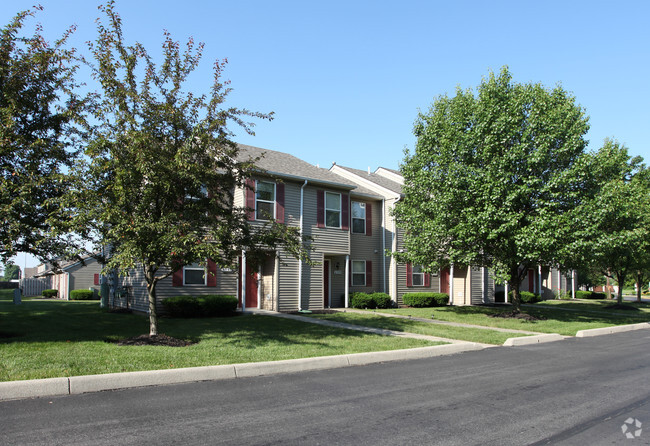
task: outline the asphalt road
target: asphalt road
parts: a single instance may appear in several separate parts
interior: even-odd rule
[[[573,445],[650,444],[650,329],[593,338],[573,339],[527,347],[502,347],[428,359],[267,377],[145,388],[52,398],[0,402],[0,445],[110,445],[279,444],[430,445],[497,445],[560,444]],[[635,439],[627,439],[622,427],[629,418],[632,422],[626,429]]]

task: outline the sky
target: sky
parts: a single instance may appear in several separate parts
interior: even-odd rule
[[[257,121],[254,137],[233,126],[237,142],[291,154],[326,169],[333,163],[374,171],[379,165],[397,170],[406,150],[413,150],[415,140],[411,129],[419,111],[427,111],[436,97],[446,94],[453,96],[457,87],[476,89],[483,77],[507,64],[516,83],[538,82],[550,88],[559,84],[573,95],[590,118],[589,150],[597,150],[606,138],[614,138],[628,147],[630,153],[650,161],[650,25],[650,3],[646,0],[485,1],[481,0],[439,1],[282,1],[116,0],[116,8],[122,18],[126,43],[141,42],[158,61],[164,29],[183,44],[190,37],[205,44],[202,63],[190,80],[189,89],[197,93],[210,91],[214,60],[228,59],[223,78],[231,81],[232,90],[226,105],[275,114],[271,122]],[[37,22],[42,24],[46,37],[53,40],[72,24],[78,26],[70,43],[88,55],[86,42],[95,39],[99,0],[39,0],[44,10],[26,24],[29,30]],[[29,9],[36,0],[5,0],[0,11],[0,25],[5,26],[18,11]],[[15,261],[21,266],[33,266],[39,262],[21,254]]]

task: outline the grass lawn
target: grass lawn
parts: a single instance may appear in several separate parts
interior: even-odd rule
[[[493,327],[516,329],[546,333],[558,333],[564,335],[574,336],[580,330],[604,327],[615,325],[633,324],[650,320],[650,313],[631,311],[629,316],[623,316],[611,314],[625,312],[620,310],[605,310],[601,313],[591,313],[591,307],[585,306],[590,312],[563,311],[559,309],[564,305],[568,308],[575,308],[576,302],[564,301],[553,301],[558,309],[537,306],[525,307],[524,311],[532,315],[545,318],[545,320],[533,321],[529,322],[524,320],[515,319],[493,318],[488,315],[499,312],[510,311],[511,307],[455,306],[430,308],[413,308],[382,310],[378,311],[396,314],[411,315],[415,317],[431,318],[432,314],[438,320]]]
[[[607,314],[615,313],[620,314],[628,314],[632,317],[638,317],[647,318],[650,314],[650,304],[643,302],[639,303],[632,301],[623,301],[623,304],[637,308],[639,311],[632,311],[616,309],[609,309],[605,307],[616,304],[616,300],[594,299],[573,299],[571,300],[549,300],[538,303],[537,306],[556,306],[559,308],[565,308],[579,310],[597,311]]]
[[[148,332],[148,318],[139,315],[110,313],[100,310],[97,301],[60,301],[30,300],[17,307],[3,293],[0,297],[0,381],[5,381],[93,374],[265,361],[409,348],[436,345],[426,341],[383,336],[327,327],[267,316],[246,315],[226,318],[184,319],[159,319],[159,331],[173,337],[199,342],[187,347],[135,346],[120,346],[105,341],[137,336]]]
[[[416,321],[405,319],[386,317],[374,314],[369,309],[367,314],[353,313],[318,314],[311,316],[324,319],[370,327],[400,331],[467,341],[499,345],[503,344],[508,338],[522,336],[526,334],[507,333],[491,330],[460,327]],[[406,313],[399,310],[377,310],[383,312],[394,312],[394,314],[410,314],[415,317],[431,318],[431,309],[423,309],[428,311],[419,315],[412,311]]]

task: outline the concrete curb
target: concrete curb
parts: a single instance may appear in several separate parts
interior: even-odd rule
[[[385,362],[427,358],[485,349],[487,347],[481,344],[468,342],[410,349],[309,358],[302,358],[290,360],[199,367],[165,370],[146,371],[93,375],[18,381],[0,382],[0,401],[30,398],[70,395],[101,391],[202,381],[215,381],[231,379],[347,367]]]
[[[631,331],[643,329],[650,329],[650,323],[645,322],[643,323],[606,327],[594,329],[581,330],[576,333],[576,337],[590,337]]]
[[[553,342],[565,339],[565,336],[557,334],[543,334],[543,335],[519,337],[509,338],[504,342],[503,346],[517,346],[532,345],[542,343]]]

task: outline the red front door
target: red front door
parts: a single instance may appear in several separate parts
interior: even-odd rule
[[[329,307],[329,276],[330,262],[326,260],[325,262],[324,260],[323,282],[324,296],[324,307]]]
[[[449,268],[446,268],[441,271],[440,282],[440,292],[443,293],[449,293],[449,288],[450,272]]]
[[[249,264],[247,264],[246,269],[246,308],[257,308],[258,304],[258,273],[253,270]],[[238,293],[239,307],[243,306],[242,305],[242,298],[241,275],[241,262],[240,264],[239,271],[240,275],[239,280],[239,286]]]

